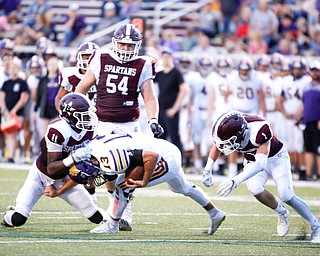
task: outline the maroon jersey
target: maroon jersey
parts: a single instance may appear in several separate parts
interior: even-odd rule
[[[123,63],[119,63],[114,56],[113,52],[107,49],[97,49],[89,61],[89,66],[96,78],[97,90],[97,102],[96,100],[97,115],[100,121],[107,122],[128,122],[138,120],[140,113],[138,99],[142,84],[147,80],[155,78],[155,60],[147,56],[135,58],[129,62]]]
[[[54,122],[49,125],[46,133],[40,143],[41,152],[39,156],[36,161],[36,164],[39,170],[46,175],[48,175],[47,170],[47,152],[62,152],[62,156],[61,160],[67,157],[69,153],[78,148],[85,146],[93,137],[93,131],[82,131],[78,133],[71,128],[64,120],[59,120]],[[65,177],[68,173],[62,173],[60,177],[56,177],[57,179]]]
[[[283,144],[273,133],[269,123],[265,120],[257,116],[253,115],[244,115],[246,121],[247,121],[250,132],[249,140],[247,144],[243,147],[239,148],[237,151],[244,154],[245,159],[251,161],[255,161],[255,155],[258,148],[264,143],[271,141],[271,145],[270,150],[268,157],[271,157],[275,155],[280,151],[283,146]]]
[[[84,74],[80,73],[80,71],[79,67],[67,67],[60,72],[59,77],[59,85],[67,91],[70,92],[74,92],[77,86],[80,82],[84,76]],[[88,92],[87,96],[95,106],[96,102],[96,87],[97,86],[93,85]]]

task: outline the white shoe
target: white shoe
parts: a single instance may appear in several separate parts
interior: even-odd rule
[[[278,214],[278,216],[277,231],[278,235],[282,237],[287,235],[289,228],[289,218],[290,214],[288,210],[287,210],[282,214]]]
[[[320,226],[319,226],[312,228],[311,239],[311,243],[320,243]]]
[[[99,226],[91,230],[90,229],[90,233],[99,234],[116,234],[120,231],[119,230],[118,226],[115,226],[108,221],[106,220],[100,222]]]
[[[210,226],[208,230],[208,234],[211,235],[216,232],[216,231],[221,224],[225,219],[226,215],[224,212],[220,211],[218,211],[216,215],[214,217],[210,218],[210,222],[211,222]]]
[[[9,205],[6,209],[5,214],[4,212],[4,217],[8,211],[13,211],[15,210],[15,206]],[[7,227],[15,227],[9,224],[5,221],[5,217],[1,223],[2,226]]]

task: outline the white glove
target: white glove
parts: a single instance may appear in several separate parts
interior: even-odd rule
[[[206,187],[210,187],[214,184],[213,179],[213,178],[211,170],[204,170],[203,173],[202,178],[202,182]]]
[[[232,179],[233,180],[226,179],[228,180],[223,181],[218,187],[217,190],[217,194],[221,196],[226,196],[238,186],[236,185],[238,185],[236,181]]]
[[[81,148],[80,148],[72,152],[72,154],[71,154],[74,161],[74,162],[78,162],[86,160],[91,158],[91,156],[92,148],[90,147],[83,147]]]

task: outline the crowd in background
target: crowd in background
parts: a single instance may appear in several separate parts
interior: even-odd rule
[[[166,68],[170,69],[175,68],[181,75],[177,82],[175,96],[179,95],[179,88],[185,88],[180,84],[187,84],[189,90],[177,104],[175,97],[170,104],[174,104],[174,111],[180,113],[180,118],[175,120],[174,129],[165,132],[177,132],[166,135],[170,140],[175,139],[183,154],[186,171],[200,173],[205,159],[212,144],[211,129],[217,115],[231,108],[236,109],[232,102],[235,102],[237,77],[242,77],[243,84],[249,89],[251,81],[259,85],[257,89],[259,105],[249,105],[257,109],[238,109],[240,111],[262,115],[268,119],[279,137],[290,151],[293,165],[292,170],[298,172],[301,179],[313,179],[309,169],[306,176],[301,174],[307,168],[304,160],[303,139],[298,106],[302,104],[303,89],[311,80],[308,72],[314,56],[318,56],[320,51],[320,41],[319,4],[315,1],[244,1],[213,1],[196,12],[189,14],[187,19],[192,20],[188,35],[180,40],[173,29],[163,29],[160,41],[155,40],[150,29],[145,30],[145,41],[144,54],[157,58],[159,75]],[[7,110],[21,117],[23,123],[21,131],[14,134],[0,134],[0,156],[2,162],[30,162],[39,152],[39,141],[50,122],[59,116],[54,104],[54,99],[59,89],[59,73],[65,67],[76,65],[76,47],[82,42],[85,35],[94,32],[128,17],[140,10],[139,1],[108,1],[102,5],[101,20],[88,30],[85,17],[79,14],[79,5],[75,2],[69,5],[69,16],[66,22],[64,41],[57,41],[54,31],[53,14],[46,0],[36,0],[27,16],[20,16],[19,11],[20,1],[4,1],[0,1],[3,7],[3,14],[0,18],[0,30],[4,31],[13,30],[17,33],[13,40],[5,38],[1,41],[0,95],[4,100],[1,105],[2,114]],[[218,174],[235,175],[241,168],[238,164],[240,156],[233,158],[219,160],[215,169]],[[36,53],[29,55],[17,55],[14,51],[14,46],[21,44],[36,45]],[[55,51],[57,45],[73,47],[67,58],[63,58]],[[101,46],[111,41],[111,35],[97,39],[96,43]],[[295,113],[288,110],[285,106],[291,97],[295,100],[294,105]],[[142,107],[140,122],[148,133],[148,127]],[[297,60],[300,64],[298,77],[293,71],[293,64]],[[246,63],[250,74],[242,74],[241,61]],[[290,81],[299,80],[303,76],[304,83],[290,86]],[[288,137],[285,131],[296,130],[296,137]],[[161,106],[164,101],[160,99],[160,111],[173,106]],[[308,56],[308,59],[295,59],[299,55]],[[158,86],[159,95],[167,94]],[[320,171],[314,173],[316,180],[320,175]],[[156,77],[156,81],[159,86],[162,80]],[[121,3],[131,4],[132,9]],[[7,106],[9,98],[14,100]]]

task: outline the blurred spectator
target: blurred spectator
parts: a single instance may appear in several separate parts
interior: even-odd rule
[[[2,112],[2,118],[7,117],[11,115],[18,115],[22,123],[23,120],[24,108],[26,104],[29,96],[29,91],[27,83],[23,80],[19,78],[20,67],[14,63],[9,64],[9,73],[10,77],[3,85],[0,92],[0,104]],[[14,159],[15,155],[17,140],[16,142],[18,131],[10,133],[5,133],[5,143],[8,153],[8,163],[14,163]]]
[[[34,0],[29,6],[29,8],[27,12],[27,16],[25,17],[23,21],[23,25],[27,25],[31,27],[36,23],[36,18],[37,14],[43,14],[46,25],[50,25],[52,23],[53,13],[50,11],[51,7],[47,2],[47,0]]]
[[[172,29],[164,29],[161,34],[161,39],[159,44],[163,49],[167,49],[168,48],[172,50],[173,51],[181,51],[181,47],[179,43],[177,41],[176,34],[174,30]]]
[[[107,2],[104,6],[104,17],[99,21],[95,27],[93,32],[101,31],[101,30],[105,29],[114,24],[120,21],[120,19],[116,12],[116,7],[114,3],[112,2]],[[94,42],[100,46],[102,46],[106,44],[111,42],[112,37],[112,33],[108,34],[95,40],[96,41]]]
[[[1,57],[0,76],[0,89],[1,89],[5,81],[6,81],[10,78],[9,75],[9,68],[10,66],[13,62],[14,57],[13,55],[13,51],[3,54],[1,54],[2,58]],[[1,160],[4,154],[4,149],[5,145],[4,140],[4,135],[0,130],[0,160]],[[3,109],[2,111],[1,107],[1,103],[0,106],[0,110],[2,114]],[[0,116],[0,124],[1,122],[1,115]]]
[[[0,0],[0,10],[2,10],[0,13],[0,33],[1,31],[5,31],[7,32],[11,30],[15,30],[15,26],[16,24],[21,22],[22,16],[19,11],[20,11],[21,7],[21,0]]]
[[[257,31],[261,33],[264,39],[264,40],[268,45],[270,47],[274,44],[274,40],[277,40],[277,34],[279,23],[278,19],[269,6],[268,1],[266,0],[259,0],[259,4],[257,9],[254,10],[250,20],[250,29]]]
[[[185,36],[184,35],[184,40],[182,40],[180,44],[181,44],[182,50],[183,51],[190,51],[197,43],[197,31],[192,27],[187,27],[187,32]]]
[[[308,24],[306,19],[302,17],[298,18],[298,19],[296,23],[297,29],[297,36],[296,40],[298,45],[299,52],[303,55],[309,48],[310,41],[311,41],[309,32],[308,28]]]
[[[66,47],[75,47],[81,44],[82,37],[86,34],[86,30],[87,24],[85,20],[85,16],[79,14],[79,4],[74,2],[70,4],[69,9],[69,13],[67,21],[65,24],[66,29],[65,29],[63,46]]]
[[[59,71],[58,62],[58,58],[53,57],[48,60],[46,64],[47,70],[47,75],[40,79],[38,88],[37,93],[37,100],[35,108],[35,112],[36,111],[40,110],[41,125],[42,131],[41,138],[43,137],[49,123],[53,120],[58,117],[58,113],[55,107],[55,98],[60,88],[58,81]]]
[[[120,15],[121,5],[121,1],[115,0],[106,0],[108,1],[103,1],[103,4],[101,6],[101,17],[104,17],[105,10],[104,8],[105,4],[110,2],[114,4],[116,9],[116,15],[118,16]]]
[[[310,48],[310,54],[314,56],[319,56],[320,54],[320,30],[316,30],[314,34],[312,38],[311,37]]]
[[[36,15],[35,24],[32,26],[27,25],[23,27],[21,31],[18,34],[15,40],[15,44],[20,45],[34,45],[40,38],[44,37],[48,38],[50,35],[52,31],[50,24],[47,24],[45,20],[46,19],[44,13],[40,13]]]
[[[236,38],[240,39],[245,42],[247,42],[249,34],[250,24],[250,20],[251,12],[250,8],[244,7],[240,9],[239,20],[236,27]]]
[[[275,52],[279,53],[285,56],[294,55],[298,54],[298,49],[297,45],[295,41],[291,41],[286,38],[281,38],[276,46],[275,45],[274,52]]]
[[[290,40],[295,40],[297,36],[297,28],[294,22],[294,19],[292,15],[288,14],[281,15],[278,29],[278,34],[279,34],[286,38]]]
[[[249,33],[249,37],[247,51],[250,54],[265,54],[268,52],[268,48],[267,44],[263,39],[262,34],[258,31],[250,30]]]
[[[191,50],[192,53],[197,54],[197,57],[202,58],[200,57],[210,56],[215,56],[213,55],[217,54],[217,49],[211,45],[210,37],[211,36],[207,34],[206,31],[200,30],[197,33],[197,45],[194,46]]]
[[[121,8],[119,14],[119,15],[121,19],[125,19],[129,18],[140,11],[141,9],[141,5],[140,0],[125,0],[121,1]]]
[[[235,34],[236,28],[235,22],[234,20],[236,17],[239,11],[241,0],[229,0],[227,1],[221,0],[219,1],[220,5],[220,9],[222,14],[222,18],[223,20],[220,28],[220,32],[222,33],[224,37],[229,35],[231,34]]]
[[[218,24],[222,18],[221,12],[219,11],[212,11],[211,8],[211,4],[209,3],[201,7],[199,11],[191,14],[190,17],[192,21],[193,22],[197,24],[196,27],[203,30],[207,31],[208,35],[209,33],[211,37],[214,37],[218,32]]]

